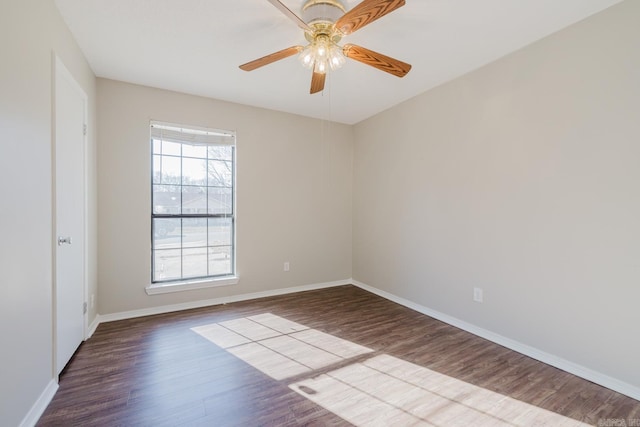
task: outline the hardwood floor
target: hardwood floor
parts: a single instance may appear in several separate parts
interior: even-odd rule
[[[311,425],[323,426],[360,425],[582,425],[622,419],[640,424],[640,402],[576,377],[352,286],[340,287],[101,324],[91,339],[83,343],[61,376],[59,390],[37,425],[42,426],[245,426],[263,425],[284,426]]]

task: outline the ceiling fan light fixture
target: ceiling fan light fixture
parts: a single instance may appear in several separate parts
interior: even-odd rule
[[[314,45],[316,56],[316,60],[326,61],[329,51],[330,43],[327,36],[321,35],[315,38]]]
[[[326,74],[327,70],[327,62],[325,61],[320,61],[316,60],[314,67],[314,72],[320,74]]]
[[[300,61],[305,68],[312,69],[317,73],[325,74],[329,69],[336,70],[343,66],[346,61],[343,50],[326,35],[320,34],[313,39],[313,41],[302,50],[299,56]]]
[[[308,69],[312,69],[315,61],[315,53],[311,45],[307,45],[302,51],[299,56],[300,61],[304,67]]]
[[[338,45],[332,44],[329,55],[329,63],[331,70],[336,70],[340,68],[345,64],[346,60],[345,55],[344,57],[343,51]]]

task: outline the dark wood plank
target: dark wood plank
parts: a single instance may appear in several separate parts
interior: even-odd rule
[[[350,425],[347,421],[292,390],[289,385],[298,380],[317,376],[381,355],[389,355],[460,381],[563,416],[593,425],[604,419],[640,419],[640,402],[599,386],[351,286],[320,290],[102,324],[91,339],[82,345],[60,377],[60,389],[39,421],[38,426],[104,426],[119,425],[190,426],[303,425],[336,426]],[[191,328],[255,315],[270,313],[369,348],[374,351],[314,371],[284,380],[275,380],[193,332]]]

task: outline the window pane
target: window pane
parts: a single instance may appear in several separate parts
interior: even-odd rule
[[[208,214],[233,214],[233,206],[232,189],[228,188],[222,188],[208,187]]]
[[[232,171],[231,162],[226,161],[210,160],[208,163],[208,186],[227,187],[232,187]]]
[[[156,281],[181,279],[181,249],[171,250],[154,250],[154,280]]]
[[[182,181],[183,185],[206,185],[206,160],[199,159],[183,158],[182,161],[183,170],[182,171]]]
[[[233,146],[209,146],[208,149],[209,159],[232,160]]]
[[[206,187],[192,186],[184,186],[182,189],[182,214],[207,214],[207,191]]]
[[[194,157],[203,159],[207,159],[207,146],[203,145],[199,145],[183,144],[183,150],[182,155],[185,157]]]
[[[180,184],[181,180],[180,157],[162,156],[154,155],[153,183],[174,184]]]
[[[157,139],[154,139],[152,140],[153,144],[153,154],[162,154],[162,141]]]
[[[208,246],[214,246],[231,245],[232,241],[232,220],[229,218],[210,218],[208,221],[209,226],[208,231]]]
[[[208,252],[209,254],[209,275],[217,275],[232,274],[231,247],[215,247],[213,248],[209,248]]]
[[[167,155],[180,156],[181,154],[181,146],[182,144],[172,142],[164,141],[162,143],[162,153],[163,155]]]
[[[180,214],[181,194],[181,187],[172,185],[153,185],[153,214]]]
[[[152,180],[153,184],[160,183],[161,183],[161,156],[157,155],[154,155],[153,158]]]
[[[181,248],[182,235],[181,226],[181,219],[175,219],[155,218],[153,221],[153,245],[155,249]]]
[[[207,218],[184,218],[182,231],[183,247],[201,247],[203,248],[207,246]]]
[[[187,278],[191,277],[203,277],[208,275],[207,270],[207,248],[198,248],[196,249],[183,249],[183,277]]]

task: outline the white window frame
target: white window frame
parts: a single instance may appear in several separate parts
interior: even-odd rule
[[[190,126],[152,120],[150,124],[151,191],[151,283],[145,290],[150,295],[236,284],[238,280],[236,273],[236,150],[236,132],[195,126]],[[232,166],[232,203],[231,214],[185,214],[181,213],[168,215],[154,213],[154,194],[153,190],[154,180],[153,175],[154,171],[153,162],[154,157],[153,146],[154,139],[184,144],[199,145],[225,145],[233,147]],[[193,278],[183,278],[171,280],[155,280],[154,273],[154,219],[165,218],[181,219],[188,218],[231,218],[231,274],[215,275]],[[183,158],[182,151],[179,157]]]

